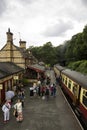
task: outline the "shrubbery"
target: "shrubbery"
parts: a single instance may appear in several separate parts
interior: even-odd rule
[[[83,61],[78,61],[69,63],[69,65],[67,67],[76,71],[78,71],[84,74],[87,74],[87,60],[81,60]]]

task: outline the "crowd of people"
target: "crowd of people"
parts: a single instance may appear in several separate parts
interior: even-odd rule
[[[5,96],[6,100],[2,107],[3,115],[3,119],[4,123],[7,123],[10,119],[10,114],[11,108],[13,110],[13,114],[15,117],[17,122],[22,122],[23,120],[23,110],[24,104],[25,92],[23,87],[18,88],[20,87],[16,87],[16,90],[15,88],[16,91],[13,91],[9,89],[7,89],[6,94]],[[17,103],[13,104],[13,99],[16,95],[16,102]]]
[[[47,99],[48,101],[49,97],[50,96],[55,97],[56,95],[56,84],[55,83],[51,83],[50,79],[48,76],[45,81],[44,79],[44,82],[42,82],[41,83],[40,78],[37,83],[33,83],[33,87],[32,85],[29,89],[30,89],[30,97],[39,97],[37,96],[42,97],[42,99]]]
[[[7,123],[10,119],[10,113],[11,109],[13,110],[13,114],[15,117],[17,122],[22,122],[23,120],[23,113],[24,103],[25,95],[25,91],[23,87],[23,86],[21,87],[13,87],[16,89],[14,89],[15,91],[10,90],[8,89],[6,93],[6,102],[3,104],[2,109],[3,113],[3,117],[4,123]],[[30,97],[41,97],[41,99],[48,100],[50,96],[55,97],[56,97],[56,85],[55,83],[51,83],[51,80],[48,76],[46,79],[44,79],[43,83],[42,80],[38,79],[38,81],[34,83],[33,84],[30,88],[29,86],[30,93]],[[17,100],[15,104],[13,102],[12,104],[13,100],[13,99],[15,96]]]

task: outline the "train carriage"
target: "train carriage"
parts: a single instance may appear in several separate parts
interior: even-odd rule
[[[58,65],[54,65],[54,68],[55,76],[59,77],[61,75],[61,71],[64,70],[64,67],[61,66],[57,64]]]
[[[61,77],[61,74],[62,70],[66,69],[65,68],[57,64],[55,65],[54,66],[54,71],[57,83],[61,85],[61,79],[60,81]]]
[[[57,70],[56,69],[56,74],[57,72],[59,73],[58,71],[60,71],[60,72],[61,78],[61,84],[63,89],[71,100],[76,109],[81,117],[84,121],[87,126],[87,76],[84,75],[78,72],[68,69],[62,69],[61,72],[60,69],[58,67],[57,65],[56,68],[57,69],[59,70]],[[55,71],[55,69],[53,70]]]
[[[62,84],[63,88],[69,96],[73,102],[73,103],[76,107],[79,113],[80,113],[80,117],[81,115],[86,121],[87,123],[87,76],[84,75],[78,72],[67,69],[63,70],[61,74],[62,80]]]
[[[86,89],[83,87],[81,87],[80,101],[79,108],[81,113],[83,117],[83,121],[84,119],[86,122],[85,123],[87,127],[87,88]]]

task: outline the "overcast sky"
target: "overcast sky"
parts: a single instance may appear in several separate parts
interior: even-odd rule
[[[9,27],[12,33],[13,33],[14,43],[15,45],[19,46],[19,39],[23,40],[27,42],[27,47],[32,46],[38,46],[42,45],[47,42],[52,42],[53,46],[57,46],[64,43],[64,41],[71,39],[71,37],[77,33],[82,32],[84,27],[87,23],[87,0],[0,0],[0,48],[2,48],[6,43],[6,33],[8,30]]]

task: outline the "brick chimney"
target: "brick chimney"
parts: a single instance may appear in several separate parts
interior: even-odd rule
[[[8,32],[6,33],[7,35],[7,43],[13,43],[13,33],[10,32],[10,28],[8,28]]]
[[[20,44],[20,48],[26,49],[26,41],[21,41],[21,38],[19,42]]]

